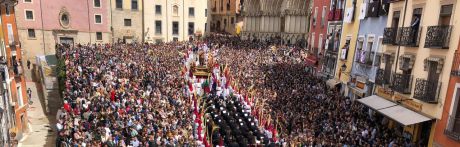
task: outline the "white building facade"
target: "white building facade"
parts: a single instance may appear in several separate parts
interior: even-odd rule
[[[145,1],[144,10],[144,28],[145,42],[154,43],[166,42],[173,41],[184,41],[188,40],[192,38],[196,39],[197,38],[205,35],[210,29],[210,15],[208,9],[208,5],[209,5],[207,0],[149,0]]]

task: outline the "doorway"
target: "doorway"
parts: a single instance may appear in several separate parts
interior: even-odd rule
[[[74,43],[74,39],[70,37],[60,37],[59,40],[60,40],[60,44],[73,45]]]

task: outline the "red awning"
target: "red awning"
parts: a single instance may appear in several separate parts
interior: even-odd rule
[[[306,62],[307,66],[314,66],[316,64],[317,60],[318,59],[314,56],[310,55],[306,58]]]

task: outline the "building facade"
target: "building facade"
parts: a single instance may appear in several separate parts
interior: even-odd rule
[[[451,75],[448,84],[446,96],[444,103],[442,114],[441,118],[436,125],[434,139],[434,146],[438,147],[460,146],[460,106],[459,108],[460,92],[459,90],[460,86],[460,47],[459,45],[455,53],[451,70]]]
[[[243,19],[240,15],[241,7],[243,7],[242,3],[240,2],[243,0],[212,0],[210,5],[211,15],[212,15],[211,30],[213,32],[225,32],[234,35],[236,35],[240,33],[243,23]]]
[[[283,44],[293,44],[304,41],[306,40],[309,26],[309,8],[310,0],[245,0],[243,6],[243,14],[244,22],[241,37],[243,40],[249,39],[251,40],[256,39],[264,41],[274,38],[281,38]]]
[[[112,32],[112,42],[126,43],[137,42],[143,42],[145,35],[143,31],[144,20],[143,18],[144,8],[143,10],[144,5],[143,4],[144,0],[110,0],[110,7],[111,13],[110,19],[113,21],[110,28]]]
[[[387,16],[389,8],[389,4],[384,1],[380,0],[364,0],[363,3],[359,9],[361,13],[357,19],[360,23],[355,49],[355,53],[351,70],[351,78],[349,88],[348,86],[350,92],[349,95],[352,99],[359,99],[367,96],[372,95],[375,82],[375,76],[378,68],[380,67],[383,44],[382,45],[383,37],[383,29],[374,29],[377,28],[385,28],[387,21]]]
[[[322,35],[325,37],[325,50],[322,59],[320,60],[321,66],[321,75],[328,79],[332,78],[329,83],[333,83],[330,85],[334,85],[338,83],[338,80],[334,79],[336,73],[338,56],[338,52],[339,48],[342,29],[343,12],[345,8],[345,0],[330,0],[329,10],[327,13],[327,28],[326,35]]]
[[[452,95],[452,90],[448,91],[449,81],[451,77],[451,69],[460,34],[460,30],[456,28],[459,24],[460,13],[454,13],[460,8],[456,1],[448,0],[405,0],[401,1],[390,1],[390,5],[386,27],[384,28],[382,41],[383,47],[380,66],[377,70],[375,82],[375,95],[358,100],[370,107],[378,114],[382,114],[391,119],[390,126],[396,131],[402,132],[405,137],[410,140],[418,146],[451,146],[441,131],[451,124],[447,123],[447,120],[452,113],[452,103],[449,99]],[[383,108],[379,108],[365,100],[371,100],[380,104],[386,104],[390,106]],[[451,111],[443,111],[443,107],[447,110]],[[436,126],[440,128],[435,131]]]
[[[338,79],[341,84],[341,91],[346,95],[348,95],[348,85],[350,80],[352,67],[356,48],[358,33],[360,25],[360,21],[359,17],[366,14],[364,12],[358,11],[363,4],[363,0],[350,0],[345,2],[345,11],[344,15],[343,22],[340,39],[340,43],[338,52],[338,58],[336,66],[337,66],[336,71],[335,79]]]
[[[306,60],[307,60],[307,64],[311,67],[313,67],[313,71],[321,71],[322,63],[319,63],[319,61],[323,61],[322,58],[325,53],[327,35],[328,21],[327,15],[329,11],[331,1],[318,0],[314,0],[312,4],[312,13],[310,19],[310,28],[308,34],[309,37],[307,42],[309,42],[308,46],[309,52],[309,53]]]
[[[21,45],[24,50],[25,58],[33,61],[36,55],[49,55],[55,53],[55,47],[56,43],[65,43],[69,44],[80,43],[84,44],[89,43],[106,43],[111,41],[110,23],[109,0],[84,0],[84,2],[71,0],[19,0],[16,9],[16,19],[18,22],[18,27]]]
[[[22,138],[23,134],[28,131],[28,120],[27,116],[28,100],[26,93],[26,85],[23,73],[22,61],[23,59],[21,46],[19,42],[19,36],[15,13],[15,5],[17,1],[9,0],[5,1],[2,1],[0,5],[2,30],[0,66],[1,80],[0,90],[1,94],[0,107],[0,123],[2,127],[0,131],[2,135],[0,139],[0,145],[4,146],[8,146],[8,144],[15,143]]]
[[[144,29],[146,42],[154,43],[174,41],[181,41],[188,40],[192,38],[197,38],[206,34],[206,32],[210,31],[210,17],[208,7],[208,0],[149,0],[145,1],[144,10],[144,14],[145,24]]]

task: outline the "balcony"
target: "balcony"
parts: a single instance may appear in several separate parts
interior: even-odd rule
[[[438,102],[438,98],[441,87],[441,82],[432,81],[424,80],[426,79],[417,78],[415,87],[414,96],[412,96],[416,99],[429,103],[436,103]]]
[[[337,21],[341,21],[342,19],[342,9],[336,9],[334,13],[334,20]]]
[[[389,3],[400,2],[401,1],[405,1],[403,0],[389,0]]]
[[[378,85],[383,85],[390,84],[391,78],[391,73],[389,72],[387,72],[383,69],[378,69],[377,72],[375,82]]]
[[[23,73],[23,71],[22,66],[18,65],[19,66],[13,66],[13,71],[16,77],[20,77]]]
[[[452,67],[451,71],[451,75],[454,76],[460,76],[460,52],[458,51],[457,51],[454,56]]]
[[[449,116],[448,123],[447,123],[448,125],[444,131],[444,134],[450,138],[456,141],[460,141],[460,118],[453,116]]]
[[[446,26],[429,26],[427,30],[425,42],[425,48],[435,48],[448,49],[449,47],[449,43],[451,34],[452,26],[448,25],[444,25]]]
[[[400,93],[405,94],[409,94],[411,93],[412,79],[412,75],[406,74],[396,73],[392,76],[394,77],[393,80],[392,90],[393,90]]]
[[[371,58],[372,58],[371,56],[371,52],[367,51],[357,50],[356,56],[356,60],[355,61],[360,64],[363,65],[368,66],[372,66],[373,64],[373,62]]]
[[[418,47],[419,42],[419,38],[421,30],[420,28],[406,27],[402,27],[398,29],[399,36],[397,41],[399,45],[403,46],[414,47]]]
[[[385,44],[393,45],[397,45],[396,39],[397,35],[397,28],[384,28],[384,31],[382,43]]]

